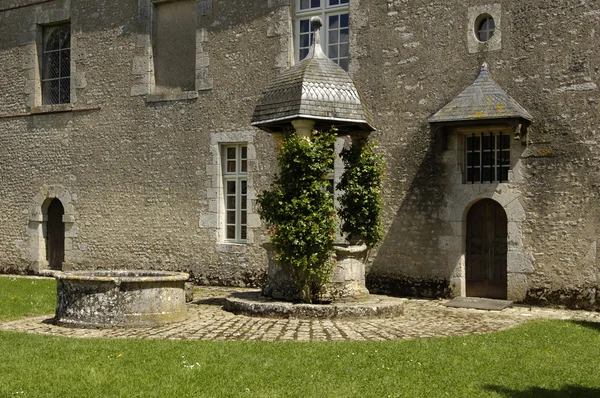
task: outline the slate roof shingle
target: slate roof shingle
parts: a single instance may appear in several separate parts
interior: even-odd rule
[[[307,56],[301,61],[281,74],[266,88],[262,91],[252,117],[251,124],[264,130],[269,131],[277,130],[296,119],[309,119],[317,121],[315,128],[321,126],[327,128],[333,125],[342,130],[347,129],[359,129],[367,131],[374,131],[372,115],[364,99],[351,78],[339,65],[331,60],[324,54],[317,38],[316,38]]]
[[[475,81],[444,107],[428,119],[429,123],[435,123],[468,121],[502,119],[524,119],[530,122],[534,120],[530,113],[512,98],[501,88],[496,84],[489,73],[486,62],[481,66],[481,72]]]

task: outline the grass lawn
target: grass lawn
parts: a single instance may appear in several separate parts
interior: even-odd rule
[[[51,313],[55,312],[56,300],[56,282],[52,279],[33,279],[13,277],[0,277],[0,321],[5,321],[19,318],[24,316]]]
[[[293,397],[492,397],[600,397],[600,324],[559,321],[536,321],[505,332],[450,338],[435,338],[390,342],[287,343],[69,339],[7,332],[0,332],[0,397],[22,396],[33,397]],[[0,319],[7,319],[6,314],[41,312],[44,307],[36,303],[37,309],[9,309],[17,299],[8,301],[4,292],[0,304]],[[0,278],[0,292],[14,287],[6,278]],[[46,295],[46,287],[40,287],[41,295]]]

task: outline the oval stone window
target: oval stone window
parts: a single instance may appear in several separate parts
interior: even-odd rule
[[[477,39],[481,42],[485,42],[491,39],[494,33],[495,29],[495,23],[493,18],[489,15],[482,15],[477,19],[476,26],[476,33]]]

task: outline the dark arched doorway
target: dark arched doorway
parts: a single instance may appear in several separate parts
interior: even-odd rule
[[[65,230],[63,221],[64,209],[61,201],[55,198],[50,203],[48,206],[47,215],[46,238],[46,258],[51,269],[61,270],[64,260],[64,252]]]
[[[466,296],[500,299],[507,299],[507,215],[501,205],[490,199],[484,199],[475,203],[468,212],[467,219],[466,262]]]

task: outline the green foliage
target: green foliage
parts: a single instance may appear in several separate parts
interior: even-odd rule
[[[598,397],[600,390],[598,367],[600,363],[600,342],[598,324],[581,324],[565,321],[535,321],[503,332],[446,338],[429,338],[393,341],[328,342],[323,343],[230,341],[180,341],[137,339],[81,339],[7,332],[0,332],[0,397],[84,397],[89,398],[112,397],[328,397],[454,397],[458,398],[493,397]]]
[[[329,279],[332,267],[330,260],[333,250],[335,223],[335,211],[332,199],[326,191],[328,183],[326,175],[333,167],[335,134],[333,130],[324,132],[314,131],[311,137],[301,137],[291,132],[285,133],[278,159],[280,172],[269,190],[262,193],[258,199],[261,218],[267,222],[271,231],[271,240],[275,253],[275,261],[290,273],[304,301],[311,302],[319,297],[322,287]]]
[[[349,237],[363,241],[368,247],[372,247],[380,243],[383,237],[383,230],[381,224],[382,201],[381,196],[384,164],[383,156],[374,152],[374,144],[365,137],[358,137],[353,140],[352,146],[343,150],[340,154],[345,165],[345,171],[337,188],[344,191],[339,199],[340,205],[339,214],[342,220],[342,231],[347,233]]]

